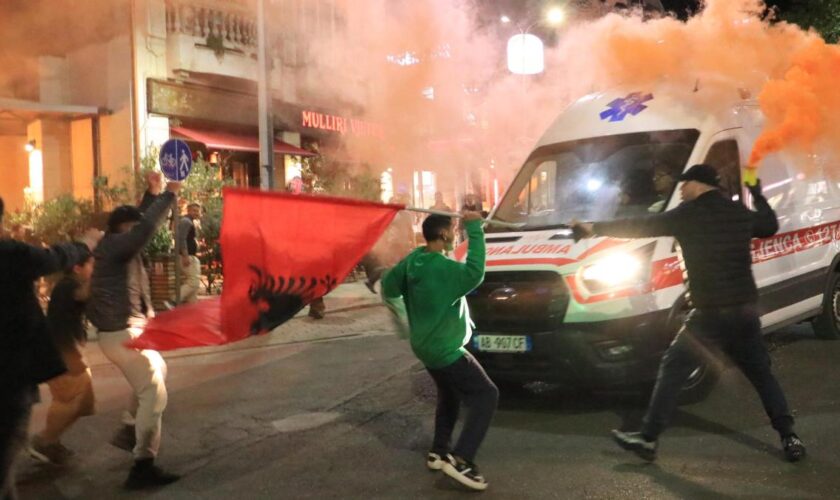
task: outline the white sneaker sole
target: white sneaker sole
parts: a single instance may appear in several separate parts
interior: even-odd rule
[[[480,482],[474,481],[458,472],[452,464],[446,463],[443,467],[443,472],[448,476],[457,481],[461,484],[471,489],[478,491],[482,491],[486,490],[488,486],[488,482]]]
[[[442,470],[446,462],[444,460],[440,459],[438,460],[430,462],[428,460],[426,463],[428,469],[432,471],[438,471]]]

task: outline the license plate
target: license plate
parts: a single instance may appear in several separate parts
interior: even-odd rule
[[[478,351],[485,352],[528,352],[532,349],[530,337],[525,336],[503,335],[478,335],[473,338],[473,345]]]

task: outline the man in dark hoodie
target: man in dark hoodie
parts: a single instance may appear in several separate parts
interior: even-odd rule
[[[36,279],[58,271],[77,262],[79,255],[75,244],[63,244],[47,249],[32,246],[9,239],[0,241],[0,340],[0,437],[0,497],[4,500],[17,498],[15,487],[14,466],[16,459],[26,442],[31,405],[37,400],[37,384],[67,372],[66,368],[46,329],[46,320],[35,293],[33,284]],[[0,197],[0,235],[3,231],[4,202]],[[89,247],[95,245],[89,233],[86,238]]]
[[[180,182],[169,182],[164,193],[156,197],[143,214],[137,207],[127,205],[116,208],[109,217],[107,233],[95,250],[96,264],[91,281],[91,296],[87,309],[87,317],[98,330],[100,347],[105,356],[121,370],[134,391],[133,403],[123,417],[124,427],[113,444],[132,450],[135,460],[125,485],[130,490],[169,484],[179,478],[153,465],[159,449],[161,430],[161,418],[167,402],[167,394],[165,385],[166,365],[159,353],[149,350],[140,351],[126,347],[125,343],[141,334],[150,310],[144,291],[145,280],[141,252],[165,218],[180,188]]]
[[[755,387],[774,428],[779,434],[785,456],[790,461],[798,461],[805,456],[805,447],[794,431],[794,422],[784,394],[771,369],[770,358],[763,341],[757,305],[758,294],[751,268],[751,238],[772,236],[779,229],[776,215],[763,196],[760,183],[749,187],[757,211],[751,211],[742,204],[726,197],[719,189],[719,180],[715,167],[700,164],[693,166],[680,176],[682,203],[675,209],[655,215],[595,223],[572,223],[577,235],[598,235],[626,238],[673,236],[679,245],[678,250],[687,279],[689,303],[693,308],[661,361],[656,383],[642,427],[638,432],[613,431],[614,440],[623,448],[651,462],[656,459],[659,435],[664,431],[677,404],[677,397],[689,375],[697,368],[704,353],[722,353],[731,358]]]
[[[469,240],[466,262],[460,263],[445,257],[444,252],[451,250],[455,237],[454,221],[448,216],[432,215],[423,221],[423,233],[428,245],[416,249],[386,274],[382,281],[382,292],[387,302],[403,299],[408,318],[412,351],[424,365],[436,383],[438,394],[433,445],[427,456],[427,467],[432,470],[439,470],[473,490],[484,490],[489,485],[474,463],[475,456],[489,428],[498,400],[498,390],[475,358],[464,349],[472,334],[468,307],[465,295],[480,285],[484,277],[486,252],[480,212],[467,211],[463,215]],[[449,446],[462,401],[468,411],[460,437],[454,449]]]

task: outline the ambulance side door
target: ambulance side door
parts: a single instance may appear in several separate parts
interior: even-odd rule
[[[838,243],[835,239],[840,217],[840,185],[824,172],[820,171],[808,176],[796,176],[797,172],[792,172],[793,186],[797,208],[796,213],[799,229],[799,250],[796,254],[797,266],[801,274],[798,298],[802,300],[810,299],[812,307],[819,307],[826,283],[829,267],[838,251]],[[793,164],[785,162],[789,169],[795,168]]]

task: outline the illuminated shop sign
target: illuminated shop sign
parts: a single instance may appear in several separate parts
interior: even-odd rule
[[[363,120],[304,110],[301,114],[301,122],[303,127],[313,128],[335,132],[342,134],[350,134],[360,136],[369,136],[382,137],[384,134],[384,129],[381,125]]]

